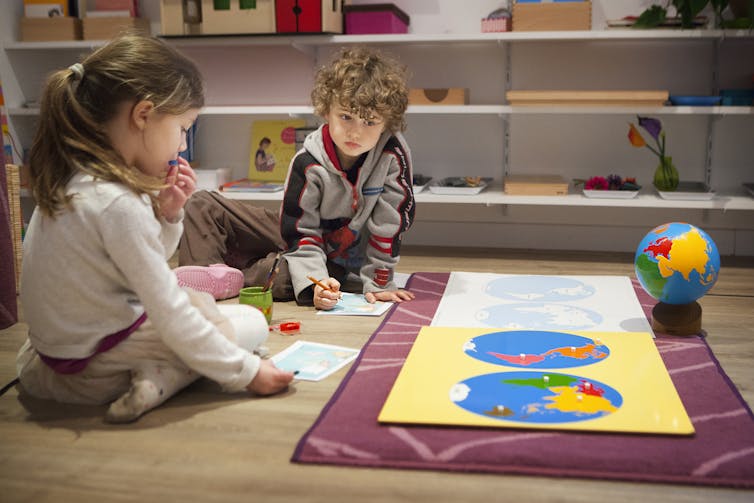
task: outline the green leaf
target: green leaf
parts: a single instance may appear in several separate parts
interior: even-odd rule
[[[632,28],[653,28],[658,26],[663,22],[664,22],[667,16],[667,12],[665,8],[654,4],[653,6],[645,10],[638,18]]]
[[[693,20],[704,8],[710,0],[671,0],[681,18],[681,24],[683,28],[693,28]]]

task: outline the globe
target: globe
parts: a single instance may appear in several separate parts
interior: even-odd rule
[[[720,267],[720,256],[716,245],[706,232],[689,223],[673,222],[661,225],[651,230],[638,245],[634,260],[636,276],[646,292],[654,298],[666,304],[679,305],[691,303],[705,295],[716,282]]]

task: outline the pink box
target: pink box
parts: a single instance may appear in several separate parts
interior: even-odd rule
[[[409,16],[399,8],[393,4],[373,4],[369,5],[347,5],[343,7],[345,18],[345,34],[371,34],[394,33],[407,33],[410,20]]]
[[[138,0],[95,0],[95,10],[100,10],[104,11],[109,10],[129,10],[132,17],[138,17]]]

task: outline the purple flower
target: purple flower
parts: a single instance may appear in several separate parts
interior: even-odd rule
[[[609,190],[618,190],[622,187],[623,182],[621,177],[617,175],[612,174],[607,177],[608,189]]]
[[[637,116],[638,121],[639,125],[647,131],[655,140],[655,141],[659,141],[659,136],[662,130],[662,126],[661,122],[657,119],[646,117]]]

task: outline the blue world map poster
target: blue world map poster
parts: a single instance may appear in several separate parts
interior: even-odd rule
[[[692,424],[649,333],[518,330],[505,330],[477,328],[423,327],[412,348],[378,417],[380,423],[397,423],[621,432],[687,435],[695,433]]]

